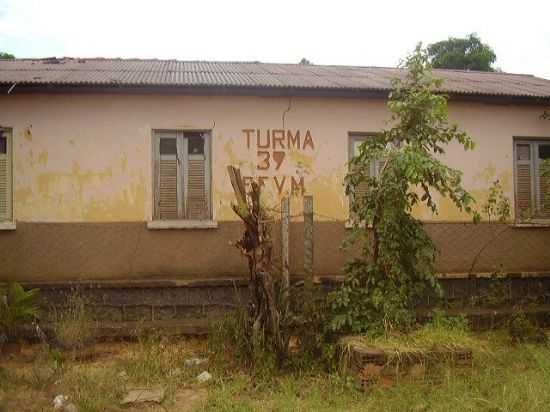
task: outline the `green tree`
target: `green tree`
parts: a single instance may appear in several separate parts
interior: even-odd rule
[[[394,125],[361,144],[357,155],[351,159],[345,180],[347,192],[353,200],[351,207],[354,223],[347,242],[360,247],[361,253],[345,266],[346,278],[341,288],[328,297],[333,313],[328,329],[333,332],[357,333],[368,332],[379,333],[395,328],[405,331],[414,321],[414,308],[419,298],[439,288],[435,275],[434,264],[437,251],[422,223],[413,216],[412,211],[416,206],[426,206],[434,213],[438,213],[438,204],[432,193],[438,192],[441,197],[449,198],[458,208],[479,218],[472,209],[474,198],[462,187],[462,172],[445,165],[441,158],[447,144],[456,141],[467,150],[473,149],[474,141],[456,126],[448,123],[447,97],[437,92],[442,82],[431,75],[427,52],[419,45],[414,53],[408,57],[403,65],[408,75],[403,79],[394,79],[388,106],[391,113],[390,124]],[[379,171],[374,175],[369,172],[375,163]]]
[[[0,59],[15,59],[15,56],[12,54],[5,52],[0,51]]]
[[[496,54],[489,45],[482,43],[481,40],[474,32],[465,38],[455,38],[451,37],[447,40],[441,41],[431,44],[427,48],[428,54],[431,65],[436,68],[471,70],[490,71],[496,71],[492,66],[496,59]]]

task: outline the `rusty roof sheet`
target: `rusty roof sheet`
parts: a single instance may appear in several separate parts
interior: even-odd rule
[[[207,87],[289,89],[360,91],[390,91],[392,78],[403,74],[402,70],[393,68],[260,63],[256,62],[224,62],[157,60],[90,58],[48,58],[44,59],[24,59],[0,60],[0,84],[84,86],[138,86]],[[453,94],[522,97],[550,99],[550,80],[536,77],[532,75],[436,69],[433,74],[444,79],[442,91]]]

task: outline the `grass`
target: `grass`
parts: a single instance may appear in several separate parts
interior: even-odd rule
[[[416,354],[428,356],[434,351],[444,351],[453,352],[459,350],[469,349],[478,354],[491,350],[486,343],[474,337],[470,332],[466,319],[459,317],[445,317],[436,313],[435,317],[427,324],[406,334],[398,333],[392,333],[382,336],[349,336],[341,339],[340,343],[344,348],[344,354],[349,353],[351,346],[367,349],[373,348],[384,351],[388,355],[389,359],[398,358],[403,355]]]
[[[222,385],[211,388],[209,400],[203,411],[397,411],[454,411],[550,411],[550,392],[547,388],[550,381],[550,349],[545,346],[520,345],[511,347],[502,336],[489,335],[481,339],[482,343],[493,347],[494,351],[486,352],[477,358],[473,372],[463,373],[449,370],[440,385],[416,384],[406,384],[387,389],[376,388],[368,393],[358,390],[353,379],[336,375],[318,374],[300,376],[292,375],[276,379],[271,387],[258,391],[254,389],[256,384],[253,378],[241,375]]]
[[[56,314],[56,320],[54,324],[54,333],[60,344],[67,349],[71,349],[75,352],[87,345],[92,344],[94,340],[95,332],[95,323],[92,319],[86,308],[86,303],[77,290],[67,296],[66,307]]]
[[[255,376],[244,370],[222,364],[189,368],[184,365],[185,359],[205,356],[206,342],[192,339],[170,339],[157,335],[142,338],[136,342],[95,344],[95,357],[80,362],[71,356],[61,360],[58,355],[41,352],[38,347],[26,347],[21,359],[4,361],[0,365],[0,411],[3,402],[7,411],[29,412],[51,410],[52,399],[59,394],[68,395],[78,406],[81,412],[104,412],[142,410],[207,412],[212,411],[397,411],[401,412],[444,411],[460,412],[465,411],[550,411],[550,348],[546,345],[514,344],[502,333],[487,333],[467,338],[484,351],[476,351],[473,370],[467,372],[450,369],[445,371],[442,382],[437,385],[408,383],[387,389],[374,388],[367,393],[359,389],[353,377],[325,372],[320,368],[314,367],[307,371],[278,374],[268,377]],[[166,398],[162,405],[136,408],[119,406],[127,386],[162,385],[166,390]],[[208,394],[190,410],[188,402],[177,400],[182,390],[201,391],[207,387]],[[406,344],[418,345],[418,341],[439,343],[441,331],[436,328],[418,333],[427,335],[405,338]],[[206,368],[215,378],[206,385],[198,385],[194,377]],[[404,346],[402,337],[394,336],[390,338]]]
[[[19,359],[3,360],[0,364],[0,411],[38,412],[52,409],[52,401],[55,396],[61,394],[69,396],[70,401],[76,404],[81,412],[97,412],[131,410],[120,406],[120,402],[126,392],[127,388],[160,385],[166,389],[166,399],[160,410],[179,410],[175,404],[175,395],[178,390],[194,382],[194,377],[202,370],[183,366],[185,359],[203,355],[204,342],[191,339],[169,339],[156,335],[142,337],[136,342],[97,343],[93,348],[92,355],[82,360],[72,355],[72,350],[65,354],[45,350],[38,345],[27,347]]]

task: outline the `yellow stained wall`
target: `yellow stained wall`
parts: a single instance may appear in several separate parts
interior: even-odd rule
[[[289,193],[293,186],[299,190],[302,177],[306,194],[313,194],[318,220],[346,220],[348,207],[342,184],[348,158],[349,132],[375,132],[384,127],[389,114],[382,100],[339,99],[333,98],[221,96],[84,94],[15,94],[0,96],[0,126],[13,128],[14,146],[14,212],[16,220],[31,222],[105,222],[150,220],[152,215],[151,134],[154,129],[212,130],[212,195],[214,220],[236,220],[230,206],[233,194],[225,168],[228,164],[238,165],[246,176],[264,176],[266,203],[276,205],[279,193]],[[479,103],[456,102],[451,104],[451,118],[473,137],[477,144],[475,151],[465,152],[455,144],[448,147],[446,158],[449,165],[463,170],[465,185],[482,203],[491,182],[498,178],[513,204],[513,136],[550,137],[550,125],[539,118],[542,108],[533,106],[490,105]],[[448,201],[441,201],[441,214],[434,216],[426,210],[417,210],[418,215],[426,220],[467,221]],[[257,147],[256,130],[260,130],[260,144],[265,143],[268,130],[279,139],[267,149]],[[300,131],[300,149],[288,147],[288,130],[294,136]],[[265,154],[257,151],[269,152],[271,166],[263,171]],[[301,211],[300,198],[293,200],[294,211]]]

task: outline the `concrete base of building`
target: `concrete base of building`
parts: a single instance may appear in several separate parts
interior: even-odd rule
[[[246,302],[248,281],[242,279],[221,278],[215,279],[180,280],[137,280],[50,282],[35,282],[23,283],[26,288],[39,287],[43,314],[40,321],[46,325],[54,323],[58,315],[69,308],[72,296],[76,295],[85,302],[87,312],[99,325],[98,333],[104,337],[115,337],[132,336],[149,328],[161,328],[172,334],[190,334],[199,335],[207,332],[209,323],[236,309]],[[550,273],[525,272],[496,277],[489,274],[463,275],[440,275],[443,298],[428,294],[420,304],[419,317],[425,317],[435,305],[444,307],[451,313],[469,315],[474,328],[490,328],[504,325],[506,319],[520,308],[547,324],[550,319]],[[326,292],[338,287],[343,278],[339,275],[315,278],[315,285]],[[302,278],[294,277],[293,288],[302,288]]]

